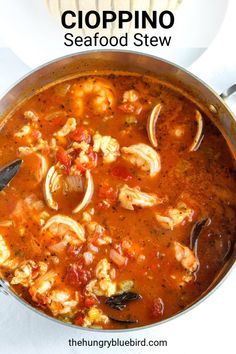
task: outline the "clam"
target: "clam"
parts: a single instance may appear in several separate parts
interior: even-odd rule
[[[44,185],[44,197],[47,204],[50,208],[54,210],[58,210],[58,204],[53,198],[52,193],[54,192],[63,186],[65,192],[80,192],[82,188],[81,177],[76,175],[72,176],[66,176],[63,181],[65,183],[61,184],[60,178],[63,176],[57,172],[56,166],[52,166],[49,170],[46,177]],[[92,176],[90,170],[86,170],[85,176],[87,181],[87,185],[85,194],[82,201],[76,206],[72,212],[76,213],[82,210],[90,201],[93,195],[94,187]]]
[[[92,176],[90,171],[88,170],[87,169],[85,175],[87,182],[86,191],[82,200],[74,209],[72,212],[75,213],[77,213],[87,206],[91,200],[94,192],[94,185]]]
[[[190,151],[197,151],[198,149],[199,148],[204,136],[204,131],[203,133],[204,127],[204,122],[203,118],[201,114],[197,109],[196,111],[195,117],[197,124],[197,132],[194,138],[193,142],[190,147],[189,150]]]
[[[54,200],[52,194],[58,187],[58,183],[59,175],[57,171],[55,166],[52,166],[48,171],[46,177],[44,185],[44,197],[47,204],[50,208],[54,210],[58,210],[58,203],[55,201]]]
[[[157,144],[156,131],[156,126],[157,120],[159,116],[162,106],[159,102],[152,110],[148,118],[146,127],[149,140],[153,147],[157,147],[158,143]]]
[[[64,193],[71,192],[82,192],[83,190],[83,183],[82,176],[78,175],[69,175],[65,177],[63,185],[63,191]]]

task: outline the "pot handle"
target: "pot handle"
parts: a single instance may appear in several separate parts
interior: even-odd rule
[[[234,84],[220,94],[220,97],[224,100],[227,105],[236,116],[236,84]]]
[[[221,92],[220,97],[224,100],[228,100],[235,92],[236,94],[236,84],[235,84],[231,86],[226,90],[222,93]]]

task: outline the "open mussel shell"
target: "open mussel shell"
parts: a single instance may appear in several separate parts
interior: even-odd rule
[[[16,174],[18,171],[22,163],[22,161],[21,159],[17,159],[9,164],[4,166],[0,169],[0,191],[1,191],[6,187]]]
[[[138,320],[134,319],[120,319],[109,316],[108,316],[110,320],[123,324],[129,324],[138,323]]]
[[[196,255],[197,249],[197,245],[199,237],[204,227],[209,225],[211,222],[210,218],[205,218],[196,222],[193,226],[192,231],[191,229],[190,240],[190,247],[195,253]]]
[[[149,140],[153,147],[157,147],[158,144],[156,136],[156,125],[162,106],[159,102],[152,110],[148,118],[147,123],[147,132]]]
[[[189,146],[189,151],[197,151],[200,146],[201,143],[204,137],[204,122],[203,118],[201,114],[197,109],[196,111],[195,117],[197,124],[197,131],[193,141],[190,147]]]

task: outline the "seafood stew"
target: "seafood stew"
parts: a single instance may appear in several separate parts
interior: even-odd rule
[[[184,310],[197,300],[210,285],[221,269],[231,251],[235,241],[236,202],[235,163],[225,140],[219,131],[205,115],[189,100],[173,89],[149,77],[142,76],[109,74],[98,76],[86,76],[56,84],[38,93],[20,106],[1,129],[0,141],[1,167],[17,159],[23,160],[21,166],[13,180],[0,193],[0,267],[1,275],[18,295],[37,309],[60,320],[84,327],[111,329],[120,329],[148,325],[170,317]]]

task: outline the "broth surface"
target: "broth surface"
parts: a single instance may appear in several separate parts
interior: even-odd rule
[[[79,326],[110,329],[142,326],[171,317],[189,306],[206,290],[222,267],[229,251],[234,243],[236,192],[234,160],[222,135],[206,116],[197,111],[197,107],[184,97],[156,81],[145,77],[108,75],[83,77],[55,85],[34,96],[22,105],[1,129],[0,142],[1,167],[19,157],[23,160],[20,170],[11,182],[0,194],[0,267],[2,275],[11,285],[17,294],[35,307],[52,316]],[[147,133],[147,121],[152,111],[154,119],[151,132],[157,141],[157,147]],[[204,120],[203,134],[196,136],[199,131]],[[196,138],[199,146],[193,146]]]

